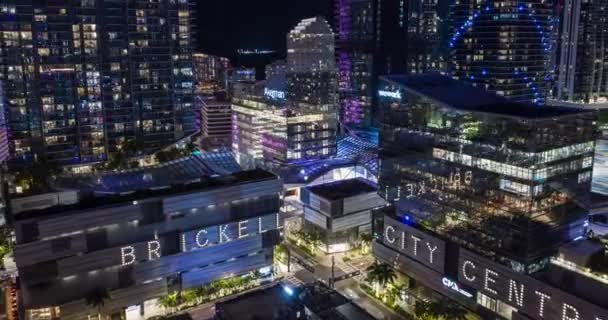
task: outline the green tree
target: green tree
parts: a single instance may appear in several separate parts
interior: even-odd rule
[[[136,168],[139,164],[135,161],[130,160],[139,154],[139,148],[137,143],[134,139],[130,139],[122,142],[117,150],[110,155],[108,161],[98,168],[104,170],[110,170],[132,168]]]
[[[361,245],[361,253],[365,254],[369,252],[369,248],[371,247],[371,242],[373,239],[373,237],[371,233],[364,233],[360,235]]]
[[[427,302],[423,301],[419,301],[416,303],[415,310],[416,317],[421,320],[444,320],[467,320],[466,315],[469,312],[458,304],[447,299],[442,299],[440,300],[431,301]]]
[[[187,305],[191,305],[195,303],[197,299],[197,294],[195,290],[186,290],[181,293],[181,298],[183,303]]]
[[[393,284],[397,277],[395,272],[388,264],[375,262],[367,269],[368,273],[368,280],[374,284],[374,290],[376,293],[376,295],[380,295],[384,290],[388,284]]]
[[[177,292],[172,292],[174,293],[171,293],[161,297],[158,302],[161,306],[167,310],[170,310],[170,312],[173,312],[175,307],[176,308],[179,304],[177,294]]]
[[[92,308],[96,308],[98,312],[98,319],[101,319],[102,314],[101,310],[107,300],[111,299],[110,293],[106,287],[97,286],[87,293],[85,297],[86,304]]]

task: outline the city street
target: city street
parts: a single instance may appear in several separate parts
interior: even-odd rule
[[[343,262],[342,258],[344,254],[340,253],[334,255],[334,277],[339,277],[348,273],[358,270],[362,273],[362,275],[336,282],[335,289],[361,307],[377,319],[403,319],[385,306],[370,297],[359,288],[359,281],[363,279],[366,268],[374,262],[372,256],[367,256],[355,259],[348,263]],[[331,257],[318,251],[314,264],[314,273],[302,268],[292,273],[292,275],[287,276],[283,283],[296,286],[303,283],[310,283],[319,280],[327,284],[331,275]],[[303,255],[298,248],[288,244],[293,256],[295,256],[306,261],[312,260]],[[294,265],[291,269],[294,270]]]

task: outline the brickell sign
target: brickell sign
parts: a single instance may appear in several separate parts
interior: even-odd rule
[[[438,272],[443,273],[445,261],[445,245],[444,241],[431,236],[403,223],[397,221],[385,215],[384,228],[384,244],[393,249],[413,259]]]
[[[501,300],[515,308],[533,319],[542,320],[608,320],[608,312],[594,305],[524,274],[520,274],[461,248],[460,250],[458,280],[462,283],[476,289],[488,296]]]
[[[182,252],[188,252],[244,238],[258,234],[262,234],[270,230],[277,229],[281,229],[282,225],[279,218],[279,214],[273,214],[264,216],[256,217],[246,220],[213,226],[206,227],[196,230],[187,231],[180,234],[180,244]],[[161,258],[161,240],[151,240],[144,244],[124,246],[120,248],[121,266],[129,265],[139,261],[149,261]]]

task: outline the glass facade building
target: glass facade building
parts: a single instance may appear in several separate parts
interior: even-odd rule
[[[522,102],[544,103],[549,91],[553,75],[552,57],[553,53],[554,10],[552,1],[530,0],[520,2],[510,1],[497,1],[491,2],[483,1],[457,0],[451,7],[450,12],[453,25],[449,43],[450,54],[448,70],[455,79],[466,81],[497,94]]]
[[[412,73],[422,73],[430,71],[444,71],[446,67],[439,45],[440,41],[438,6],[437,0],[410,1],[406,0],[335,0],[335,21],[337,36],[337,51],[340,87],[341,120],[344,124],[364,128],[374,124],[374,116],[375,94],[378,75]]]
[[[126,1],[108,0],[54,1],[8,0],[0,4],[0,78],[3,82],[7,102],[8,120],[11,137],[10,151],[15,162],[31,162],[41,158],[64,164],[76,164],[103,161],[126,140],[135,140],[143,153],[155,151],[195,131],[192,98],[192,3],[188,0],[164,0],[160,1],[130,0]]]
[[[481,90],[437,74],[428,74],[421,76],[396,76],[382,78],[381,90],[392,93],[380,98],[383,111],[380,138],[379,192],[386,200],[394,203],[397,217],[417,223],[426,232],[440,236],[520,272],[531,273],[543,267],[559,245],[582,235],[590,191],[595,142],[597,116],[595,112],[564,108],[541,108],[512,102]]]
[[[194,79],[196,82],[197,89],[204,94],[212,94],[217,91],[226,91],[228,87],[227,85],[228,77],[228,70],[231,68],[229,59],[227,58],[201,53],[195,53],[193,56],[193,69]]]
[[[564,4],[561,20],[560,38],[558,57],[558,74],[555,95],[556,100],[585,103],[607,102],[608,94],[608,48],[605,44],[608,40],[608,3],[604,0],[591,0],[587,1],[575,0],[567,0]]]

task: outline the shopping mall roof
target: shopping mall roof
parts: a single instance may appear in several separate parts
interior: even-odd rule
[[[286,168],[277,173],[283,178],[285,183],[305,183],[310,182],[330,171],[334,169],[352,167],[360,167],[364,168],[372,175],[377,176],[378,170],[378,147],[376,143],[364,137],[354,136],[348,136],[337,141],[337,154],[333,157],[328,159],[293,162]]]
[[[417,94],[424,96],[440,103],[457,109],[469,111],[490,113],[510,116],[528,118],[550,118],[588,112],[593,111],[569,107],[547,106],[541,106],[511,101],[503,97],[473,86],[465,82],[456,80],[438,73],[425,73],[427,74],[405,75],[394,75],[381,77],[382,79],[403,87]]]
[[[212,177],[226,175],[241,171],[240,167],[230,152],[222,151],[218,152],[204,152],[157,165],[149,167],[132,169],[120,171],[109,171],[100,173],[79,175],[66,175],[55,178],[54,189],[75,189],[87,192],[93,192],[97,194],[120,194],[132,192],[139,190],[150,190],[167,188],[173,185],[187,183],[205,177]]]

